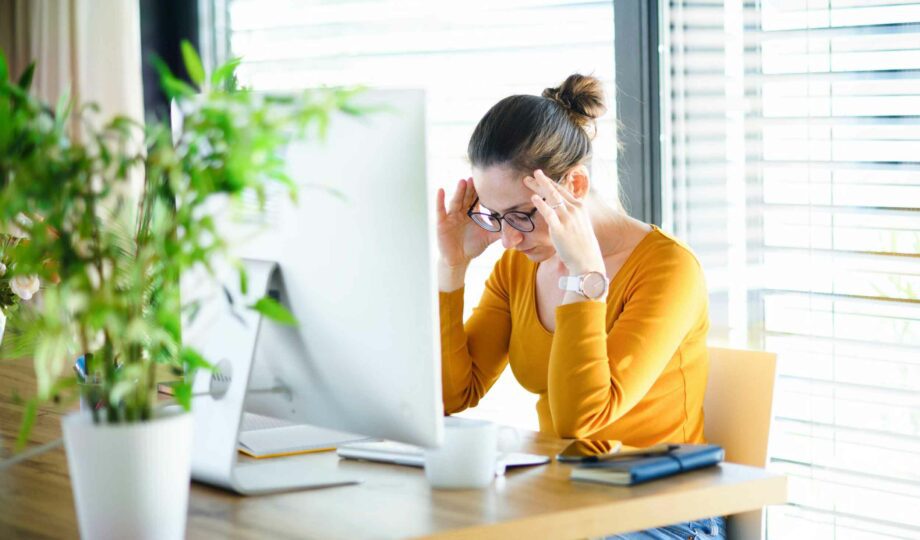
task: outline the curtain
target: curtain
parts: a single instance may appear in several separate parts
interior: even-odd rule
[[[143,99],[141,77],[139,6],[136,1],[122,0],[0,0],[0,46],[8,58],[11,76],[16,77],[34,60],[37,66],[33,81],[33,92],[52,105],[63,95],[67,94],[77,103],[95,102],[101,107],[97,121],[103,121],[115,115],[124,115],[143,122]],[[75,122],[71,125],[72,135],[79,140],[80,135]]]
[[[37,64],[32,83],[32,92],[53,106],[61,97],[68,96],[75,105],[93,102],[99,106],[99,112],[84,119],[99,126],[115,116],[126,116],[140,122],[144,121],[139,8],[137,0],[0,0],[0,47],[8,57],[11,77],[18,77],[33,60]],[[130,181],[125,185],[128,193],[138,197],[142,190],[143,170],[138,167],[129,172]],[[69,124],[71,137],[77,141],[81,140],[80,121],[72,115]],[[142,135],[138,134],[136,144],[143,144]]]

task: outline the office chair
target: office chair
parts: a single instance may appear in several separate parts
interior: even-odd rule
[[[708,384],[704,401],[704,415],[705,435],[708,442],[721,445],[725,449],[727,461],[761,468],[766,466],[769,434],[772,418],[772,407],[777,355],[773,353],[709,347],[710,363]],[[758,510],[729,517],[727,521],[728,537],[745,540],[762,539],[764,534],[764,510]]]

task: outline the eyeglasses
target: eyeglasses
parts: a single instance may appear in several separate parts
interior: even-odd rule
[[[503,220],[508,223],[511,227],[521,232],[531,232],[536,228],[532,218],[538,212],[536,207],[531,212],[511,211],[501,215],[473,211],[479,201],[478,196],[469,209],[467,214],[477,225],[490,232],[497,232],[501,231],[502,225],[501,221]]]

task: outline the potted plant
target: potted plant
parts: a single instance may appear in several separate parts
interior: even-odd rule
[[[30,279],[56,283],[44,290],[41,302],[17,315],[17,338],[5,348],[5,357],[31,356],[35,364],[38,394],[27,402],[19,443],[24,443],[40,401],[84,398],[92,407],[63,419],[64,438],[82,537],[176,538],[184,535],[190,472],[191,420],[191,374],[211,364],[181,342],[179,274],[209,265],[228,248],[207,207],[216,199],[235,201],[252,192],[264,203],[269,183],[281,183],[296,197],[295,183],[286,176],[280,150],[295,136],[303,136],[310,125],[322,132],[332,111],[359,112],[348,103],[357,90],[329,89],[288,97],[264,96],[236,86],[236,58],[207,75],[194,48],[183,42],[182,51],[191,85],[173,75],[163,62],[156,61],[163,88],[183,112],[182,127],[174,131],[164,123],[139,124],[121,116],[97,127],[92,104],[74,108],[65,96],[52,108],[29,94],[34,65],[15,81],[10,80],[6,60],[0,55],[0,230],[19,229],[25,240],[6,244],[3,255],[10,261],[0,284]],[[163,365],[186,377],[175,384],[176,410],[158,405],[156,367]],[[292,317],[268,297],[251,307],[282,321]],[[81,138],[68,137],[67,123],[72,115],[81,122]],[[74,357],[85,355],[85,367],[77,376],[70,370]],[[241,284],[245,290],[245,273],[239,265]]]

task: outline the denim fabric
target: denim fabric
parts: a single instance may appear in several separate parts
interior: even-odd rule
[[[724,517],[713,517],[690,522],[681,523],[659,528],[606,537],[606,540],[726,540],[726,525]]]

